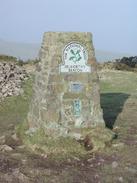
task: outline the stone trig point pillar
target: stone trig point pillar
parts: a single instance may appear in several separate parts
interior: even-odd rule
[[[36,72],[33,97],[31,102],[30,109],[28,116],[28,121],[30,128],[38,128],[42,127],[46,131],[50,133],[55,131],[59,134],[67,134],[71,129],[78,128],[90,127],[101,124],[101,125],[105,125],[102,115],[102,111],[100,105],[100,94],[99,81],[98,76],[96,70],[96,62],[94,50],[92,40],[92,34],[85,32],[81,33],[77,32],[45,32],[43,38],[43,40],[40,52],[40,62],[37,67]]]

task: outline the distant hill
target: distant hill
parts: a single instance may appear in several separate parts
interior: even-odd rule
[[[0,39],[0,54],[4,54],[14,56],[16,57],[24,60],[37,58],[38,57],[38,53],[40,48],[40,44],[26,43],[22,43],[12,42],[4,41]]]
[[[40,44],[36,43],[21,43],[5,41],[1,39],[0,40],[0,54],[2,54],[14,56],[21,59],[25,60],[38,58],[38,54],[40,49]],[[107,61],[112,60],[117,58],[121,58],[125,56],[131,56],[130,54],[124,53],[116,53],[100,50],[97,49],[95,52],[96,52],[96,57],[99,62]]]

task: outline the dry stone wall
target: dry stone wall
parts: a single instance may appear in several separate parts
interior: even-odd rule
[[[36,69],[36,73],[35,80],[33,96],[32,101],[30,105],[30,110],[28,116],[28,121],[30,128],[37,128],[42,127],[49,135],[53,134],[60,135],[64,135],[69,133],[73,128],[89,127],[99,124],[105,124],[102,115],[102,111],[100,105],[100,96],[99,81],[98,76],[96,70],[96,61],[94,53],[94,48],[92,42],[92,37],[91,33],[81,33],[69,32],[65,33],[61,32],[48,32],[43,35],[43,40],[40,52],[40,61]]]
[[[15,63],[5,62],[0,62],[0,100],[2,100],[6,97],[14,95],[16,96],[20,94],[22,92],[21,85],[22,81],[28,78],[28,74],[27,76],[25,69],[24,71],[23,67],[19,66]]]

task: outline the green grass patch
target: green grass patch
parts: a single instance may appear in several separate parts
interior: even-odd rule
[[[75,156],[77,157],[81,157],[89,153],[85,150],[84,146],[74,139],[70,137],[64,137],[54,138],[47,136],[42,128],[37,130],[35,133],[31,134],[26,134],[26,132],[28,129],[27,123],[25,122],[18,126],[17,131],[17,132],[21,138],[28,149],[29,150],[37,154],[45,154],[49,157],[53,159],[60,160],[62,160],[66,158],[70,158]]]
[[[17,96],[13,96],[5,98],[4,100],[0,102],[0,123],[1,127],[0,129],[0,133],[4,133],[8,129],[10,125],[15,125],[21,123],[26,117],[29,107],[29,105],[32,93],[32,89],[33,77],[31,77],[23,83],[24,94]]]
[[[124,71],[106,71],[108,72],[104,72],[102,77],[101,78],[100,87],[101,85],[101,93],[122,93],[131,94],[136,93],[137,89],[137,73]]]
[[[33,77],[31,77],[23,83],[24,93],[23,95],[9,97],[0,103],[0,122],[1,126],[0,131],[1,134],[5,132],[10,124],[17,125],[18,132],[24,140],[25,144],[31,147],[32,150],[36,150],[38,152],[50,154],[52,156],[53,154],[59,157],[66,157],[73,156],[76,154],[80,156],[88,153],[82,145],[75,140],[71,138],[62,138],[54,139],[47,137],[42,129],[38,130],[34,135],[30,136],[25,134],[25,131],[28,130],[28,125],[24,121],[26,118],[29,109],[29,105],[32,95],[32,91]],[[127,72],[112,72],[110,71],[105,73],[105,79],[101,79],[101,106],[103,109],[104,118],[107,126],[112,128],[118,116],[121,112],[126,101],[131,94],[136,96],[137,80],[137,76],[135,73]]]
[[[136,97],[137,87],[137,74],[132,72],[122,71],[113,71],[109,70],[111,71],[105,71],[100,74],[102,75],[100,84],[101,90],[101,106],[103,109],[103,114],[105,122],[107,127],[112,128],[115,124],[116,120],[118,116],[122,111],[125,104],[129,97],[133,96]]]

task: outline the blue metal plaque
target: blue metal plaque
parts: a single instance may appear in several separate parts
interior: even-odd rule
[[[78,93],[82,92],[83,88],[83,85],[81,83],[75,82],[76,83],[71,83],[71,84],[70,88],[71,92]]]

